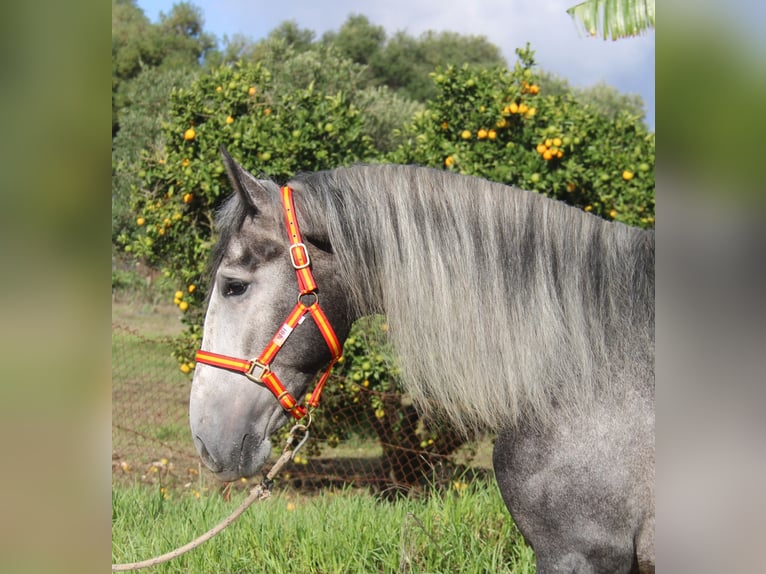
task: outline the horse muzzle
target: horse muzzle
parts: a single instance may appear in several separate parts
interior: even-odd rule
[[[202,436],[194,435],[194,442],[201,459],[204,463],[215,475],[220,481],[231,481],[255,475],[265,463],[271,452],[271,444],[269,439],[258,435],[250,434],[245,434],[238,443],[231,442],[226,445],[216,447],[212,441],[209,445]]]

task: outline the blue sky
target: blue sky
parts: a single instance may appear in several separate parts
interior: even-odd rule
[[[484,35],[492,43],[498,46],[509,63],[515,62],[515,48],[530,42],[540,67],[567,79],[572,85],[583,87],[603,81],[623,92],[640,94],[645,103],[647,124],[653,129],[655,124],[655,31],[640,37],[615,42],[582,36],[565,10],[579,0],[426,0],[288,0],[265,2],[254,0],[191,0],[202,10],[205,21],[204,29],[221,39],[239,33],[256,40],[264,37],[282,22],[293,19],[302,28],[313,30],[318,38],[325,31],[338,29],[350,14],[364,14],[373,24],[383,26],[389,37],[401,29],[416,37],[427,30],[452,31],[467,35]],[[169,13],[175,0],[138,0],[138,4],[153,22],[158,20],[160,12]]]

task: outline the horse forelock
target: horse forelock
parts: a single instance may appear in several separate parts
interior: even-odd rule
[[[590,403],[641,385],[653,387],[654,241],[648,232],[609,222],[540,195],[479,179],[426,168],[381,165],[355,167],[302,175],[294,180],[312,225],[325,225],[351,298],[360,314],[385,312],[406,389],[426,410],[434,399],[451,419],[467,429],[498,428],[521,420],[546,422],[555,412],[587,409]]]

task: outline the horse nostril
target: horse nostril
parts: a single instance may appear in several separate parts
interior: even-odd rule
[[[223,469],[223,465],[215,460],[208,450],[201,438],[195,435],[194,439],[195,445],[201,458],[204,463],[211,471],[215,473],[219,472]]]

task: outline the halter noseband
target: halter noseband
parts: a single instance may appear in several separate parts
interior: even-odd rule
[[[308,414],[308,409],[300,404],[287,390],[270,366],[279,351],[296,326],[302,323],[306,314],[311,315],[331,352],[331,361],[317,383],[307,402],[309,408],[313,409],[317,406],[324,386],[334,365],[342,356],[342,347],[327,317],[319,305],[317,293],[317,285],[311,270],[309,254],[300,234],[291,188],[285,185],[281,190],[281,197],[290,244],[289,253],[291,262],[295,270],[300,291],[296,305],[261,353],[256,359],[248,360],[222,355],[199,349],[196,354],[196,362],[241,373],[251,380],[266,387],[276,398],[282,407],[298,421]]]

